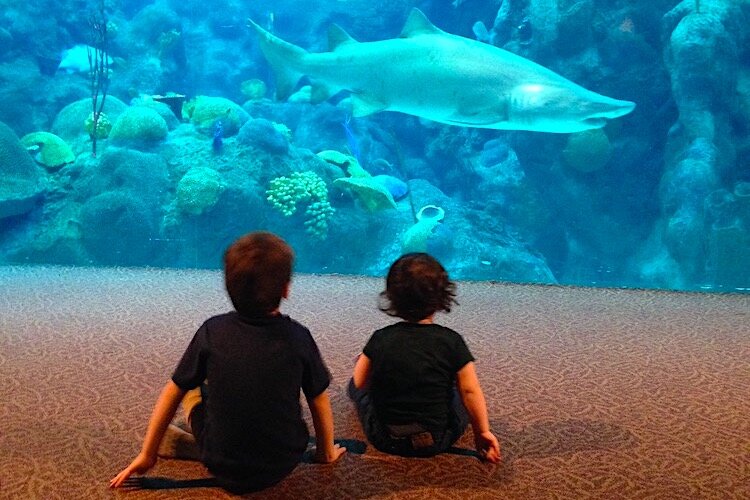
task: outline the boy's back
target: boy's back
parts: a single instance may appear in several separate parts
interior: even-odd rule
[[[205,407],[203,429],[197,436],[202,452],[202,460],[216,476],[241,479],[249,486],[285,476],[298,464],[307,446],[309,435],[301,414],[300,389],[311,399],[328,388],[329,374],[308,329],[286,316],[246,317],[233,312],[210,318],[201,326],[177,367],[171,380],[184,391],[197,387],[205,380],[208,394],[204,401]]]

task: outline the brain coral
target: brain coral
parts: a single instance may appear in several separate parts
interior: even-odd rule
[[[182,212],[194,215],[200,215],[215,205],[224,189],[220,173],[210,168],[199,166],[192,168],[182,177],[177,186],[176,195],[176,206]]]
[[[238,105],[228,99],[222,97],[198,96],[183,106],[183,117],[190,120],[196,127],[201,132],[209,135],[213,133],[213,129],[217,120],[222,120],[223,133],[226,137],[236,135],[241,127],[249,118],[248,113]]]
[[[89,97],[69,104],[62,109],[57,115],[52,125],[51,132],[66,140],[70,140],[86,133],[84,127],[86,120],[92,112],[92,101]],[[125,103],[113,96],[108,96],[105,101],[104,110],[109,120],[114,122],[127,107]]]
[[[31,152],[33,152],[35,160],[42,165],[48,168],[56,168],[75,161],[75,156],[69,145],[62,139],[56,135],[46,132],[35,132],[25,135],[21,140],[22,144]]]
[[[143,145],[147,146],[164,139],[168,133],[168,128],[164,119],[155,111],[147,107],[139,106],[134,107],[130,107],[122,113],[114,124],[109,136],[110,140],[116,143],[126,143],[134,146]]]

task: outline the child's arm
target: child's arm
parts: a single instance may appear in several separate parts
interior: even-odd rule
[[[490,430],[486,404],[476,373],[474,363],[469,361],[457,374],[457,385],[463,403],[469,415],[475,439],[476,449],[488,462],[496,463],[500,461],[500,446],[497,439]]]
[[[358,389],[366,389],[368,385],[371,371],[371,360],[362,352],[357,358],[353,373],[353,380],[354,386]]]
[[[124,481],[134,473],[143,474],[156,464],[158,448],[166,430],[174,415],[185,393],[170,379],[162,390],[151,416],[140,454],[124,469],[110,481],[110,487],[116,488],[122,485]]]
[[[316,446],[315,461],[319,463],[332,463],[345,453],[346,449],[334,443],[334,427],[332,411],[327,389],[313,399],[308,399],[308,404],[311,411],[316,438]]]

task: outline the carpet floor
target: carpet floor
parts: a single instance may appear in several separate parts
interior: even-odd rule
[[[293,499],[589,499],[750,499],[750,295],[697,294],[460,282],[458,308],[436,320],[461,332],[477,361],[478,374],[487,399],[492,427],[502,443],[503,463],[486,465],[471,457],[451,454],[429,459],[393,458],[369,447],[363,455],[349,454],[334,465],[302,464],[280,484],[247,498]],[[108,481],[137,454],[154,401],[196,329],[208,316],[229,310],[220,272],[143,269],[103,269],[0,266],[0,499],[166,498],[233,498],[220,488],[109,490]],[[383,280],[363,277],[297,275],[284,311],[310,328],[333,375],[331,394],[338,438],[364,439],[345,389],[353,361],[373,330],[393,321],[375,307]],[[209,476],[198,462],[161,459],[148,477],[187,480]],[[472,442],[470,430],[458,444],[469,449]]]

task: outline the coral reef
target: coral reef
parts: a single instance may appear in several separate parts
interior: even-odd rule
[[[66,164],[75,161],[75,156],[69,145],[61,138],[49,132],[35,132],[21,137],[21,142],[33,156],[38,163],[49,169],[55,169],[61,167]]]
[[[238,105],[228,99],[221,97],[199,96],[194,99],[186,103],[183,107],[183,117],[193,123],[199,131],[209,135],[213,133],[213,128],[217,120],[221,120],[226,137],[237,135],[242,125],[250,118],[247,112]]]
[[[224,189],[221,174],[215,170],[207,167],[198,166],[190,169],[180,180],[177,185],[175,199],[175,203],[176,207],[180,212],[192,215],[199,215],[207,211],[215,205]]]
[[[34,163],[15,133],[4,123],[0,122],[0,175],[2,179],[0,186],[0,220],[9,217],[20,215],[32,210],[37,203],[43,191],[42,174],[40,170]]]
[[[294,172],[289,177],[283,176],[271,180],[267,195],[267,200],[286,217],[292,216],[297,210],[297,204],[307,203],[304,225],[307,233],[319,239],[326,239],[328,232],[328,220],[334,211],[328,200],[328,192],[324,181],[315,172]]]
[[[148,148],[155,143],[164,140],[168,133],[168,127],[164,119],[155,111],[149,107],[139,106],[127,108],[118,118],[115,122],[109,135],[110,141],[114,143],[132,146],[138,148],[144,147]]]

